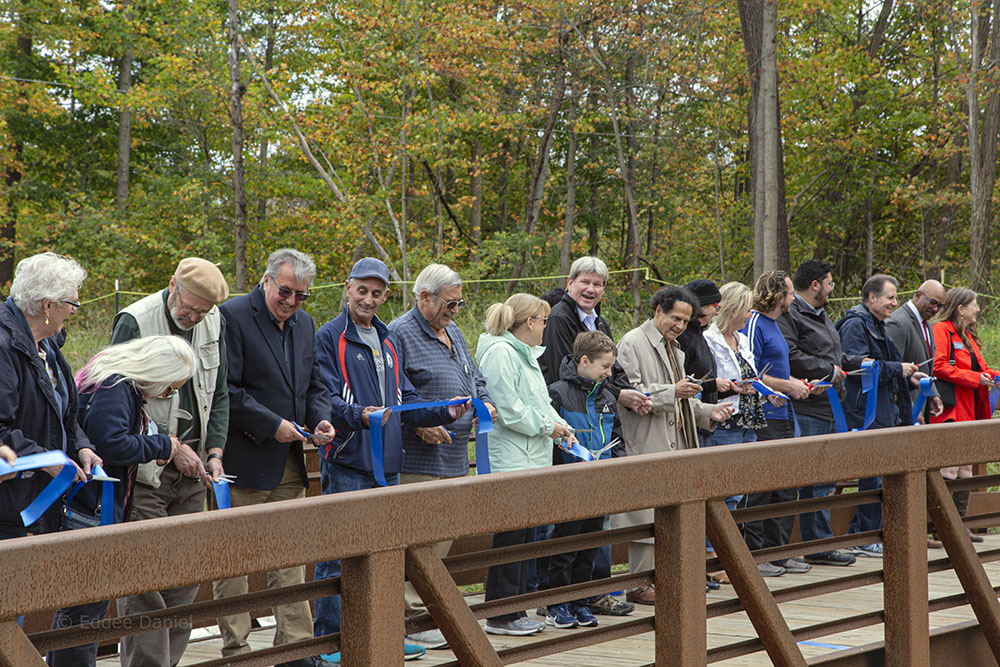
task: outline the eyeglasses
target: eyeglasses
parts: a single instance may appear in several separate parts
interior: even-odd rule
[[[180,305],[180,310],[193,315],[204,317],[212,310],[203,310],[192,307],[186,304],[178,291],[176,296],[178,304]]]
[[[543,323],[547,323],[548,317],[534,316],[529,316],[529,319],[541,320]]]
[[[73,312],[77,312],[81,306],[81,303],[79,302],[67,300],[62,300],[59,302],[69,305],[73,310]]]
[[[301,303],[310,297],[310,292],[303,292],[295,291],[287,287],[277,287],[277,293],[281,299],[287,299],[293,295],[296,303]]]
[[[449,310],[453,310],[463,308],[466,302],[463,299],[446,301],[440,297],[436,295],[432,294],[432,296],[443,304]]]

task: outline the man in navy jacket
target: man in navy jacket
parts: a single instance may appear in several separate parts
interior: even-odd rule
[[[376,315],[377,309],[387,298],[390,278],[387,266],[377,258],[363,258],[354,265],[345,286],[349,303],[340,315],[321,327],[317,334],[317,359],[332,402],[332,419],[338,433],[331,443],[320,449],[323,494],[336,493],[377,487],[369,430],[370,415],[381,408],[423,402],[406,377],[399,354],[386,326]],[[434,426],[452,422],[467,411],[469,404],[421,409],[400,413],[383,413],[383,454],[382,469],[388,485],[398,484],[402,461],[401,419],[415,426]],[[316,599],[315,637],[340,632],[340,595]],[[317,563],[314,579],[319,580],[340,576],[340,560]]]
[[[300,309],[317,270],[310,256],[287,248],[271,253],[262,282],[248,294],[228,300],[220,308],[226,320],[230,417],[223,463],[226,471],[238,478],[230,488],[232,507],[304,497],[308,482],[302,446],[307,429],[327,439],[335,434],[331,424],[329,395],[321,379],[314,349],[314,324],[311,317]],[[274,608],[277,624],[274,645],[298,642],[312,637],[311,612],[307,600]],[[248,651],[250,621],[248,613],[218,619],[224,642],[223,657]],[[298,566],[268,574],[269,589],[304,583],[305,566]],[[246,576],[215,582],[214,591],[216,599],[247,593]],[[307,658],[282,664],[303,667],[325,664],[318,658]]]
[[[837,324],[845,361],[859,363],[864,359],[874,359],[879,371],[874,420],[869,427],[873,429],[912,424],[911,403],[907,379],[916,371],[916,365],[902,361],[901,354],[886,331],[884,323],[898,304],[896,296],[899,283],[891,276],[880,274],[868,279],[862,289],[862,303],[851,309]],[[846,399],[843,405],[848,428],[863,428],[866,414],[866,394],[862,393],[862,376],[848,376],[846,382]],[[878,502],[858,506],[848,532],[854,533],[881,529],[881,506]],[[882,542],[849,548],[855,556],[882,558]],[[858,491],[881,488],[881,477],[859,479]]]

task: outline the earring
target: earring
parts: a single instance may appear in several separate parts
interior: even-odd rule
[[[46,314],[45,325],[49,325],[50,323],[49,319],[48,314]]]

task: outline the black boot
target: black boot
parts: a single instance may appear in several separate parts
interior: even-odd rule
[[[971,496],[971,490],[965,490],[963,491],[956,491],[952,493],[953,500],[961,517],[966,517]],[[968,530],[966,530],[972,542],[977,543],[982,543],[985,538]]]

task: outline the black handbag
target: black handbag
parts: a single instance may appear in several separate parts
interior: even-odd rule
[[[944,408],[953,408],[956,404],[955,386],[954,383],[936,377],[934,385],[937,389]],[[949,331],[949,365],[955,366],[955,349],[951,334]]]
[[[94,527],[99,526],[101,518],[101,507],[97,508],[96,515],[91,515],[76,511],[71,511],[64,503],[62,510],[60,521],[59,530],[63,531]]]

